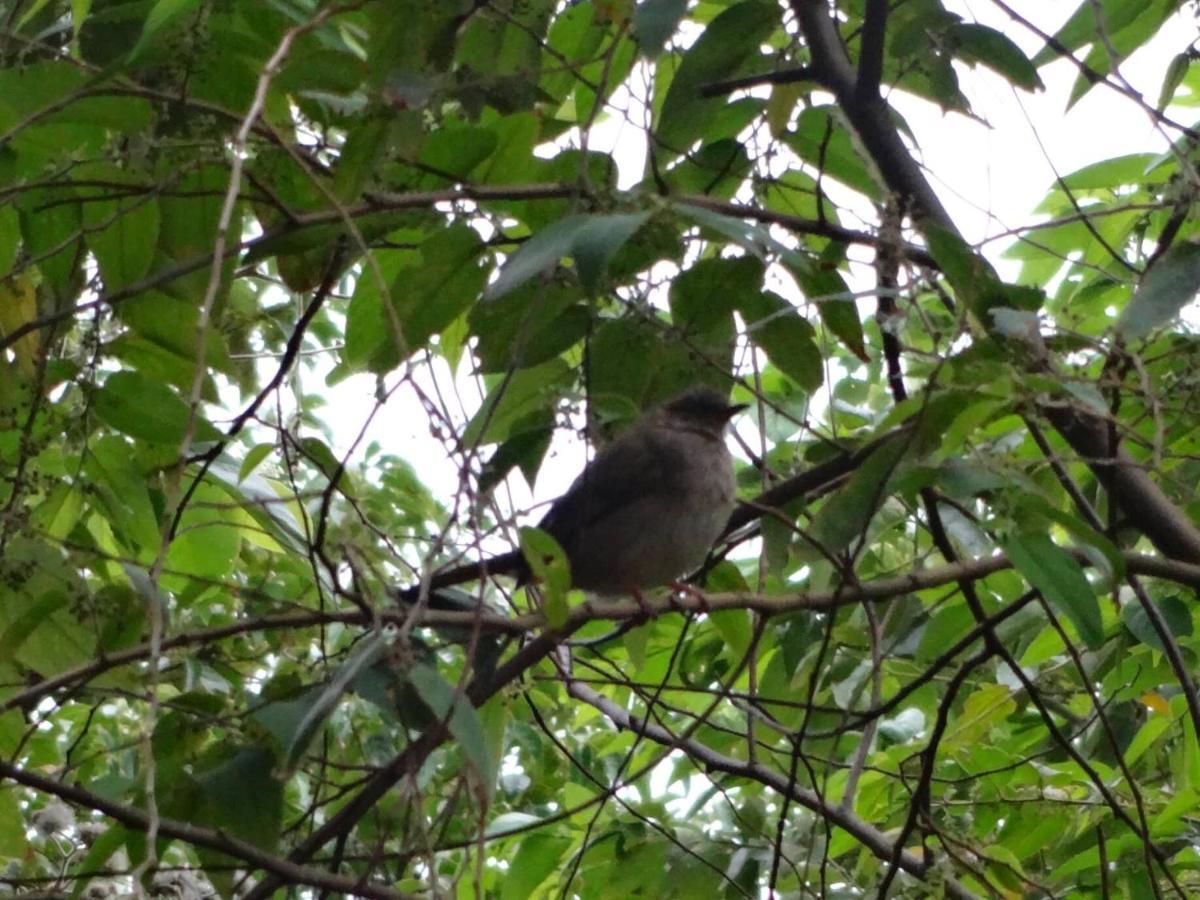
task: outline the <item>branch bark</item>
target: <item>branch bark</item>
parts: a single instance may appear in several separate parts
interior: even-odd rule
[[[891,191],[910,202],[915,225],[927,236],[939,230],[961,238],[960,233],[904,142],[884,100],[876,93],[865,97],[857,90],[858,80],[827,5],[809,0],[790,0],[814,63]],[[1043,405],[1040,410],[1091,469],[1131,524],[1145,534],[1159,551],[1168,557],[1200,564],[1200,528],[1178,509],[1155,482],[1122,449],[1110,445],[1106,425],[1099,417],[1075,407]]]

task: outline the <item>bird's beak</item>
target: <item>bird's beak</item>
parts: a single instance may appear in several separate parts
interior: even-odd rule
[[[727,407],[726,414],[727,418],[731,418],[738,413],[750,407],[749,404],[732,404]]]

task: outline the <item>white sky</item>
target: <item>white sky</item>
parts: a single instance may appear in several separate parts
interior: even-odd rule
[[[1058,174],[1066,174],[1092,162],[1127,153],[1164,151],[1168,142],[1136,104],[1101,85],[1067,112],[1065,102],[1078,70],[1069,62],[1059,61],[1039,71],[1047,89],[1035,94],[1014,91],[1003,79],[982,68],[959,68],[960,84],[978,115],[987,116],[987,125],[905,95],[891,96],[916,136],[921,158],[941,198],[968,240],[974,241],[1035,220],[1031,213]],[[459,484],[457,465],[429,435],[427,415],[412,390],[400,390],[377,416],[367,435],[387,451],[409,459],[438,498],[449,498]],[[1121,65],[1121,74],[1152,103],[1156,100],[1168,61],[1197,37],[1194,21],[1180,15],[1177,27],[1165,27],[1156,39]],[[329,415],[335,417],[334,451],[346,453],[374,404],[375,379],[356,375],[329,391]],[[615,152],[625,186],[640,179],[644,145],[640,114],[634,114],[635,125],[614,116],[599,123],[590,136],[590,148]],[[586,448],[565,434],[553,447],[558,460],[544,466],[532,497],[542,502],[560,494],[586,461]],[[1031,56],[1042,46],[1040,40],[1009,20],[988,0],[948,0],[947,7],[972,20],[1001,29]],[[1077,0],[1012,0],[1013,7],[1052,34],[1078,5]],[[457,383],[470,410],[479,402],[479,387],[461,370]],[[1013,265],[998,258],[1008,241],[990,243],[987,253],[1005,276],[1016,274]],[[434,374],[448,397],[453,395],[455,381],[439,360]],[[530,504],[530,498],[518,483],[513,501],[517,509]],[[1185,110],[1178,117],[1190,123],[1193,114]]]

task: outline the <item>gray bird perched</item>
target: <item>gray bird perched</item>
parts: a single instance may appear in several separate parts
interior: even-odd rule
[[[735,486],[732,459],[724,442],[726,423],[746,405],[730,403],[712,388],[697,386],[659,407],[650,410],[599,453],[539,523],[563,548],[570,563],[573,587],[603,595],[630,594],[640,601],[642,590],[663,585],[696,570],[726,526],[735,505]],[[521,583],[529,579],[528,565],[520,551],[511,551],[478,563],[462,565],[432,574],[428,602],[433,608],[472,609],[476,600],[460,591],[445,589],[488,573],[515,575]],[[395,591],[395,598],[408,604],[418,601],[419,585]]]
[[[573,587],[603,595],[630,594],[640,599],[640,590],[662,585],[697,570],[726,525],[735,503],[735,485],[732,459],[724,441],[728,420],[746,405],[733,404],[712,388],[697,386],[643,415],[590,462],[565,495],[556,501],[539,525],[560,543],[570,563]]]

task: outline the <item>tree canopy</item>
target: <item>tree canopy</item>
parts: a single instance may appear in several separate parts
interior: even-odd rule
[[[0,40],[0,889],[48,896],[397,897],[1184,897],[1200,893],[1200,697],[1196,685],[1200,572],[1200,351],[1192,300],[1200,283],[1195,2],[1087,0],[1046,31],[1044,4],[981,0],[1003,25],[979,22],[951,0],[344,0],[1,0]],[[699,381],[752,405],[736,424],[740,505],[691,591],[601,602],[570,590],[569,570],[526,501],[568,433],[599,445],[644,410]],[[902,108],[914,97],[963,122],[989,116],[966,85],[980,70],[1019,93],[1040,92],[1047,66],[1073,67],[1062,110],[1099,91],[1146,116],[1145,148],[1061,174],[1003,247],[974,241],[948,209]],[[1121,67],[1143,45],[1167,39],[1154,84],[1131,84]],[[538,584],[514,586],[517,547],[529,556]]]

